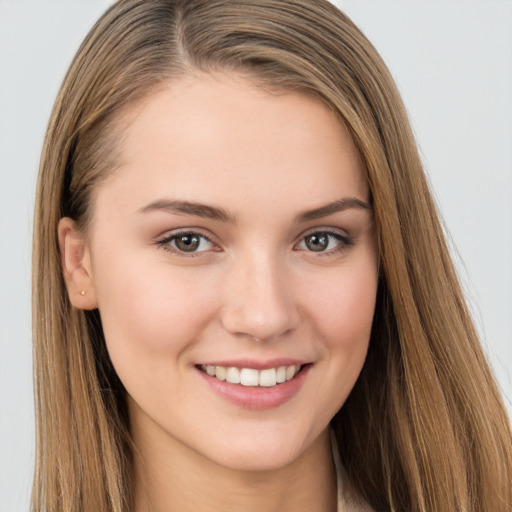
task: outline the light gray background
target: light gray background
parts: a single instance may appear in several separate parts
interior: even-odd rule
[[[511,411],[512,387],[510,374],[512,364],[512,2],[507,0],[342,0],[337,2],[359,25],[383,55],[396,79],[407,105],[434,190],[458,254],[458,268],[488,353]],[[39,153],[52,104],[66,69],[80,42],[96,18],[111,3],[107,0],[0,0],[0,411],[0,512],[28,511],[34,448],[31,365],[30,296],[30,254],[32,207]]]

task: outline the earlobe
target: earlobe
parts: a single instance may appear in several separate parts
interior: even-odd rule
[[[89,310],[97,308],[96,292],[95,292],[89,247],[72,219],[66,217],[59,220],[58,231],[58,235],[61,257],[62,270],[70,301],[76,307],[80,309]]]

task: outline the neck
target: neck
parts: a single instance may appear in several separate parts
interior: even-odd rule
[[[336,474],[332,460],[328,428],[296,459],[284,467],[262,471],[244,471],[221,466],[197,453],[174,439],[164,443],[153,443],[145,437],[138,435],[136,427],[133,433],[139,455],[135,459],[135,512],[185,512],[201,510],[212,512],[231,510],[243,510],[247,512],[275,512],[285,510],[297,512],[335,512],[337,508]]]

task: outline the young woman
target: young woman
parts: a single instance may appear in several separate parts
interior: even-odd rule
[[[36,211],[34,251],[34,315],[38,445],[33,511],[98,511],[279,510],[508,511],[512,505],[512,448],[510,426],[498,392],[482,352],[458,284],[403,107],[390,75],[374,48],[346,16],[324,0],[209,1],[121,0],[110,8],[87,36],[70,68],[54,108],[42,156]]]

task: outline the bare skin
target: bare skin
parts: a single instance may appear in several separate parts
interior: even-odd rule
[[[191,452],[181,444],[172,448],[173,459],[169,460],[158,442],[151,446],[139,443],[138,447],[146,462],[138,461],[138,474],[144,475],[144,483],[140,480],[137,492],[135,510],[142,512],[163,511],[177,511],[190,512],[200,510],[258,512],[262,510],[274,512],[287,511],[335,512],[337,508],[337,494],[336,477],[331,458],[329,436],[322,435],[297,459],[285,467],[267,471],[244,471],[234,470],[210,462],[206,463],[201,455]],[[138,439],[148,439],[142,432]],[[316,468],[315,472],[311,473],[311,468]]]
[[[84,309],[99,308],[110,358],[127,391],[133,438],[136,446],[136,511],[141,512],[198,511],[336,511],[336,478],[330,450],[328,424],[346,400],[364,364],[369,341],[377,287],[377,255],[368,188],[356,150],[345,128],[321,102],[298,93],[269,94],[236,74],[194,76],[174,82],[128,111],[120,168],[95,190],[93,221],[85,237],[78,233],[71,219],[62,219],[59,228],[65,277],[72,303]],[[233,368],[237,376],[257,375],[260,385],[227,381],[226,370]],[[284,382],[275,382],[281,367],[291,371]]]

